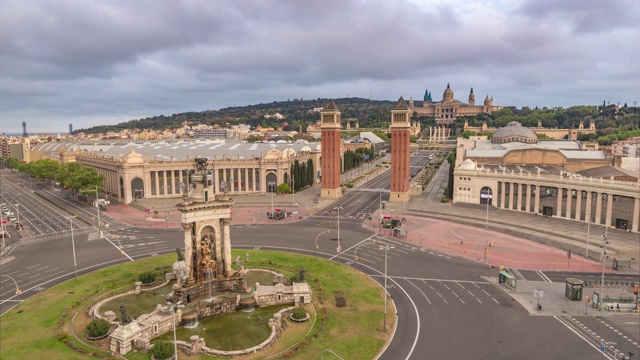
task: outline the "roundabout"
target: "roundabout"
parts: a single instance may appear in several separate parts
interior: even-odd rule
[[[304,266],[307,270],[307,280],[314,289],[313,304],[305,307],[312,319],[303,323],[292,323],[285,315],[287,326],[278,340],[262,351],[247,355],[242,358],[307,358],[318,357],[329,343],[333,350],[350,358],[373,358],[382,350],[389,338],[389,334],[382,331],[383,290],[375,281],[361,273],[343,265],[309,256],[263,250],[259,251],[249,251],[252,267],[278,272],[287,277],[294,277],[298,269]],[[85,340],[85,327],[91,321],[87,310],[102,300],[134,289],[138,273],[158,268],[162,271],[169,268],[176,255],[170,254],[101,269],[55,286],[42,293],[27,300],[17,308],[3,315],[3,353],[11,354],[11,358],[27,358],[44,352],[48,359],[83,359],[91,356],[101,358],[112,358],[108,338],[92,342]],[[257,308],[252,312],[239,311],[228,315],[236,315],[221,322],[220,333],[211,332],[214,339],[224,333],[249,347],[254,346],[259,339],[249,339],[242,324],[238,319],[243,318],[254,327],[263,325],[258,316],[265,321],[276,311],[265,309],[265,316]],[[178,333],[185,332],[177,339],[187,342],[192,335],[215,329],[204,321],[189,329],[178,328]],[[211,358],[205,355],[189,355],[185,347],[179,347],[179,358]],[[136,350],[125,356],[130,359],[149,359],[150,355]],[[343,296],[347,302],[347,306],[342,308],[336,307],[336,294]],[[163,287],[159,287],[157,293],[161,295]]]

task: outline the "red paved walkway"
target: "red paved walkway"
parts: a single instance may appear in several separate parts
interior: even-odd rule
[[[412,216],[405,216],[406,221],[401,228],[408,230],[408,236],[403,240],[453,255],[479,262],[485,262],[484,253],[486,247],[488,251],[486,263],[498,266],[513,267],[521,269],[542,270],[563,270],[597,272],[602,270],[602,264],[574,254],[568,262],[567,252],[542,244],[498,232],[436,219]],[[388,230],[384,228],[386,236],[390,235]],[[375,214],[371,217],[376,220],[379,216]],[[367,225],[371,230],[372,220]],[[613,272],[607,268],[606,272]]]
[[[601,271],[601,264],[574,254],[569,261],[565,251],[491,230],[488,231],[471,226],[435,219],[407,215],[402,228],[408,230],[408,237],[402,240],[457,256],[484,263],[484,248],[488,248],[486,264],[501,265],[523,269],[542,270],[566,270],[596,272]],[[176,210],[159,213],[157,219],[153,219],[153,208],[149,213],[121,204],[110,205],[107,215],[135,226],[161,228],[180,228],[180,213]],[[246,224],[289,223],[298,221],[300,216],[306,217],[314,213],[315,209],[298,209],[299,213],[285,219],[276,221],[267,219],[266,213],[270,207],[236,207],[232,207],[232,224]],[[390,236],[389,230],[379,228],[374,222],[378,217],[377,213],[372,215],[372,220],[362,224],[369,229]],[[488,246],[492,241],[494,246]]]

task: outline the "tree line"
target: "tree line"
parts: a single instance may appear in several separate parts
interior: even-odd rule
[[[34,177],[39,180],[46,180],[58,182],[62,186],[67,187],[76,192],[84,193],[97,191],[102,193],[103,189],[102,184],[104,177],[98,173],[93,167],[86,166],[76,162],[61,164],[58,161],[50,159],[43,159],[33,162],[23,163],[15,158],[8,158],[7,163],[8,167],[17,170]]]

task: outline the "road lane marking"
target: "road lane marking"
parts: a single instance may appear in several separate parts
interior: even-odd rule
[[[429,304],[431,304],[431,302],[424,292],[416,285],[413,282],[409,281],[408,282],[412,285],[422,294]]]
[[[32,266],[26,268],[29,269],[36,267],[41,265],[39,264],[35,265]]]
[[[493,301],[497,303],[495,304],[499,304],[499,303],[496,299],[492,297]]]

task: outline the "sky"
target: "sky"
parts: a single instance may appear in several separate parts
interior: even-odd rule
[[[24,120],[30,132],[67,133],[69,123],[76,129],[147,117],[295,99],[358,97],[380,100],[422,99],[427,88],[437,102],[449,82],[457,99],[466,102],[471,86],[479,104],[486,95],[493,96],[495,105],[545,107],[600,104],[604,101],[631,105],[640,99],[640,11],[637,0],[459,0],[438,1],[418,0],[135,0],[0,0],[0,132],[21,133]]]

